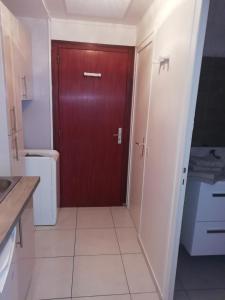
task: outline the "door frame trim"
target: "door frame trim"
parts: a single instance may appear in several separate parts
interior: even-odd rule
[[[152,32],[135,48],[135,52],[134,73],[133,94],[132,100],[131,121],[130,138],[129,153],[128,172],[127,193],[127,200],[126,202],[129,209],[131,204],[130,199],[131,178],[132,165],[132,161],[133,151],[132,152],[133,147],[132,147],[134,140],[134,125],[135,117],[136,97],[138,78],[138,72],[137,74],[139,59],[139,55],[143,49],[152,44],[153,50],[152,59],[153,61],[154,49],[154,33]],[[151,90],[152,74],[150,79],[149,77],[150,82],[150,86],[149,87],[151,92]],[[149,96],[149,100],[150,102],[151,93],[150,91]],[[148,118],[147,120],[147,126],[148,124]],[[142,207],[141,206],[141,210],[140,213],[142,211]],[[140,216],[140,220],[141,222],[141,214]],[[139,229],[140,227],[140,222],[139,223]],[[149,105],[149,110],[150,108],[150,103]],[[145,164],[144,167],[145,169]]]
[[[127,104],[125,109],[125,113],[124,124],[126,124],[126,127],[123,133],[123,138],[125,142],[124,150],[122,155],[123,165],[122,169],[121,198],[121,204],[127,201],[128,185],[127,186],[128,179],[129,154],[130,144],[131,118],[133,98],[134,65],[135,53],[135,47],[131,46],[105,45],[106,44],[87,43],[66,41],[56,40],[52,40],[51,42],[52,80],[52,104],[53,126],[53,143],[54,149],[58,149],[58,145],[60,144],[59,136],[60,134],[58,130],[60,122],[59,119],[59,89],[58,74],[59,76],[58,52],[60,48],[69,48],[84,50],[90,50],[115,52],[128,53],[129,60],[128,65],[127,81],[126,94],[126,100]]]

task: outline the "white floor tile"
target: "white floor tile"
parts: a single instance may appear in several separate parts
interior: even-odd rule
[[[119,243],[120,247],[121,253],[125,254],[126,253],[141,253],[141,249],[138,242],[136,230],[133,228],[117,228],[116,230]]]
[[[81,229],[76,231],[76,242],[75,255],[88,255],[109,254],[119,254],[119,248],[116,237],[115,230],[113,229]]]
[[[122,255],[123,260],[130,290],[131,293],[140,293],[151,292],[155,292],[156,290],[155,286],[150,274],[144,258],[142,254],[125,254],[127,255]]]
[[[76,208],[72,207],[68,207],[64,208],[59,208],[57,223],[55,226],[35,226],[36,230],[46,230],[65,229],[74,229],[76,226]]]
[[[104,296],[90,297],[74,298],[71,299],[74,300],[131,300],[130,295],[113,295],[109,296]]]
[[[110,228],[114,227],[112,218],[111,213],[109,208],[79,208],[78,211],[78,216],[77,227],[80,228],[87,228],[91,229],[98,228]]]
[[[67,257],[69,258],[52,258],[36,259],[32,282],[30,292],[29,299],[36,300],[43,299],[62,298],[71,297],[72,272],[73,268],[73,258]]]
[[[189,291],[188,294],[190,300],[224,300],[225,298],[225,290],[206,290],[204,291]]]
[[[131,300],[160,300],[160,299],[157,293],[145,293],[143,294],[132,294],[131,296]]]
[[[116,227],[134,227],[134,224],[130,216],[128,209],[125,207],[112,207],[111,209],[113,217],[114,222]]]
[[[121,258],[119,255],[103,255],[99,256],[79,256],[75,257],[74,267],[73,290],[73,297],[92,296],[103,295],[126,294],[128,293],[128,289],[125,275]]]
[[[174,300],[189,300],[188,296],[187,295],[184,291],[175,291],[174,296]]]
[[[39,231],[35,231],[35,256],[38,257],[47,257],[68,256],[73,256],[74,254],[75,234],[75,230],[37,230]]]

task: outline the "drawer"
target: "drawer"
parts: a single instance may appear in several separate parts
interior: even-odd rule
[[[197,211],[196,221],[225,221],[225,182],[219,182],[213,185],[202,183],[201,182],[199,197],[199,201]]]
[[[197,222],[195,225],[192,247],[190,255],[224,255],[225,253],[225,222]]]

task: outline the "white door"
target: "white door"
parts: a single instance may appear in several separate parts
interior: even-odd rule
[[[136,92],[135,102],[134,117],[133,139],[132,150],[131,176],[130,179],[130,207],[132,216],[135,222],[137,228],[139,228],[140,216],[141,203],[142,195],[143,177],[145,154],[145,147],[146,133],[148,112],[150,91],[151,63],[152,65],[152,43],[148,43],[148,44],[138,50]]]
[[[203,47],[203,41],[197,53],[198,38],[204,40],[205,29],[200,30],[199,26],[202,14],[202,6],[207,5],[207,1],[187,0],[171,1],[174,5],[167,17],[161,24],[154,36],[154,63],[152,72],[151,95],[147,136],[147,152],[145,165],[140,232],[139,237],[150,265],[163,300],[172,300],[180,233],[186,176],[184,173],[187,168],[187,161],[184,161],[184,152],[190,150],[190,140],[186,139],[187,127],[193,125],[194,110],[197,92],[197,85],[199,77],[201,56]]]

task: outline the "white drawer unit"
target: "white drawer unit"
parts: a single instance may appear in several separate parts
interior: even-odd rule
[[[212,185],[206,183],[200,182],[198,182],[199,188],[200,189],[199,194],[199,198],[197,210],[197,221],[225,221],[225,182],[219,182]]]
[[[193,255],[224,255],[225,253],[225,222],[196,222],[194,231],[193,240],[190,249],[190,254]]]
[[[194,178],[189,177],[187,183],[182,227],[181,238],[181,242],[189,253],[191,255],[225,255],[225,182],[221,181],[211,185],[200,181]]]

